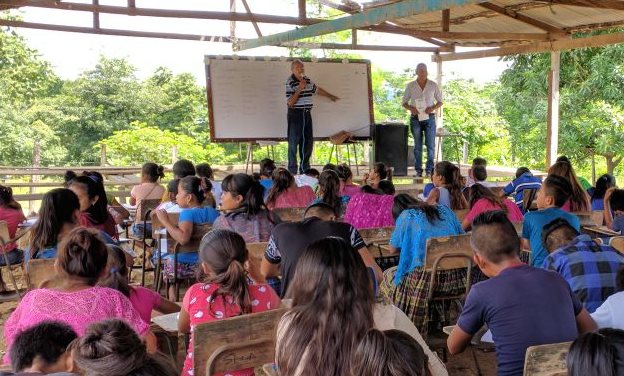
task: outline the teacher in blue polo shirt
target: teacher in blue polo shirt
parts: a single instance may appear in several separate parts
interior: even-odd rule
[[[305,75],[304,63],[298,59],[291,62],[291,74],[285,82],[285,89],[288,109],[287,116],[288,128],[287,132],[288,144],[288,170],[294,174],[300,174],[311,167],[309,163],[313,147],[313,133],[311,113],[313,106],[312,96],[318,94],[326,97],[334,102],[340,98],[331,94],[319,87]],[[299,154],[300,164],[296,161]]]

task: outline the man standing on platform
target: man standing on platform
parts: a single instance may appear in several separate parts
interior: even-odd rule
[[[310,168],[309,161],[312,153],[313,145],[313,133],[311,113],[310,113],[313,106],[312,96],[317,93],[328,98],[334,102],[340,98],[331,94],[314,84],[305,74],[303,61],[296,59],[291,64],[292,75],[286,80],[285,87],[288,108],[287,117],[288,128],[287,132],[288,142],[288,170],[294,174],[300,174]],[[297,159],[298,153],[301,162],[298,166]]]
[[[435,117],[435,110],[439,108],[443,105],[442,98],[442,94],[437,84],[427,78],[427,66],[423,62],[417,65],[416,71],[417,79],[407,84],[403,98],[402,106],[411,112],[410,121],[410,125],[415,144],[414,149],[416,177],[421,177],[423,172],[422,168],[423,136],[427,150],[426,175],[427,177],[431,176],[434,166],[434,155],[436,130]]]

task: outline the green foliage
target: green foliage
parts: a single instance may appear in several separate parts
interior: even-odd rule
[[[231,156],[225,156],[225,150],[218,144],[209,144],[206,148],[194,139],[188,136],[175,133],[169,130],[164,130],[138,122],[133,122],[128,129],[116,131],[109,137],[98,142],[98,148],[106,144],[107,156],[110,164],[121,166],[135,165],[147,162],[153,162],[161,164],[169,164],[172,160],[172,149],[177,147],[177,156],[197,162],[208,161],[212,163],[231,163],[235,159]]]

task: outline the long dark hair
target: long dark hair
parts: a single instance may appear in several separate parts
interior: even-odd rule
[[[222,181],[222,191],[231,193],[234,196],[242,196],[243,200],[237,209],[227,214],[235,216],[239,214],[245,214],[248,220],[255,215],[267,210],[263,197],[264,188],[259,182],[254,180],[251,176],[241,173],[229,175]]]
[[[378,162],[373,165],[373,170],[377,173],[380,178],[380,180],[388,180],[392,181],[392,171],[393,171],[391,167],[386,167],[385,163]]]
[[[13,196],[13,192],[11,187],[0,185],[0,206],[6,208],[18,210],[22,210],[21,209],[20,205],[14,200]]]
[[[325,203],[334,208],[337,213],[342,213],[342,200],[340,194],[340,180],[338,175],[335,171],[331,170],[324,170],[319,177],[319,182],[318,184],[321,201]]]
[[[267,202],[267,206],[274,204],[277,199],[279,195],[287,191],[294,184],[295,180],[293,175],[286,169],[282,168],[279,168],[274,171],[272,176],[273,184],[268,194]]]
[[[559,176],[567,180],[572,187],[570,198],[570,204],[571,211],[580,211],[584,212],[591,211],[591,207],[588,207],[587,194],[580,184],[576,174],[571,164],[565,161],[558,161],[548,169],[548,175],[554,175]]]
[[[59,234],[64,224],[76,224],[77,220],[75,213],[79,210],[80,206],[78,198],[75,193],[68,189],[64,188],[57,188],[49,191],[43,197],[38,219],[31,230],[30,253],[31,258],[35,258],[39,251],[57,244]]]
[[[335,237],[328,237],[310,244],[298,261],[294,277],[286,296],[293,299],[292,310],[284,317],[290,321],[277,345],[276,362],[282,375],[293,375],[298,368],[302,370],[301,376],[310,375],[340,376],[349,374],[349,363],[353,352],[368,330],[374,326],[373,317],[374,297],[369,273],[357,252],[345,240]]]
[[[108,272],[104,277],[99,280],[98,285],[111,288],[119,291],[127,297],[129,297],[132,288],[128,282],[128,270],[125,253],[119,246],[113,245],[107,245],[108,253],[107,266]]]
[[[88,284],[92,286],[96,284],[107,264],[108,254],[108,250],[98,231],[81,227],[77,227],[70,232],[61,242],[58,248],[58,257],[57,261],[61,270],[69,276],[76,277],[82,279]]]
[[[350,168],[347,164],[343,163],[336,166],[336,171],[339,177],[342,182],[345,182],[353,177],[353,174]]]
[[[444,181],[444,187],[449,191],[452,210],[461,210],[466,209],[464,197],[462,191],[462,187],[460,183],[461,177],[459,168],[450,162],[446,161],[440,161],[434,167],[434,173],[437,175],[442,177]]]
[[[147,177],[150,182],[154,183],[161,179],[165,177],[164,172],[164,168],[162,165],[158,165],[155,163],[149,162],[142,165],[142,175]]]
[[[117,319],[109,319],[92,324],[88,327],[84,335],[75,340],[69,347],[74,361],[79,368],[88,376],[152,376],[156,375],[163,376],[174,376],[178,374],[172,364],[164,356],[148,354],[146,346],[133,329],[124,321]]]
[[[485,199],[491,203],[501,208],[506,214],[508,211],[507,207],[504,203],[503,198],[496,196],[490,188],[486,187],[478,183],[474,183],[469,189],[469,205],[471,209],[479,199]]]
[[[219,287],[213,292],[209,301],[210,313],[214,315],[211,308],[213,302],[220,298],[226,303],[226,297],[231,297],[236,304],[240,307],[241,314],[251,313],[251,300],[244,265],[248,258],[248,252],[244,239],[237,233],[229,230],[221,229],[215,229],[207,233],[202,239],[199,248],[199,255],[202,262],[207,264],[214,274],[206,278],[205,282],[217,284]]]
[[[69,187],[76,185],[85,191],[90,199],[98,197],[94,204],[85,210],[90,216],[92,221],[96,224],[100,224],[105,223],[108,219],[107,198],[101,175],[99,173],[87,172],[86,171],[81,175],[76,177],[69,182]]]
[[[183,191],[194,196],[200,206],[204,201],[206,197],[204,190],[202,187],[202,179],[195,176],[187,176],[179,180],[179,189],[181,188]]]
[[[592,200],[597,199],[603,199],[607,190],[611,188],[616,186],[616,181],[614,176],[610,174],[604,174],[597,179],[595,188],[593,191],[591,196]]]
[[[403,211],[409,209],[414,209],[423,212],[430,223],[432,223],[436,220],[440,220],[441,218],[438,208],[434,205],[430,205],[425,202],[419,200],[406,193],[402,193],[395,196],[393,201],[392,212],[393,217],[395,221],[396,221]]]
[[[570,376],[584,376],[589,375],[612,376],[620,376],[624,374],[624,331],[618,329],[604,328],[594,332],[590,332],[580,335],[572,344],[566,359],[568,374]]]
[[[428,358],[423,349],[415,339],[403,331],[394,329],[383,331],[371,328],[356,349],[351,361],[351,376],[430,376],[428,365]]]

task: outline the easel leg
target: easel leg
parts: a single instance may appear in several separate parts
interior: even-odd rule
[[[245,168],[246,174],[249,174],[249,167],[251,164],[251,169],[253,174],[253,142],[249,142],[248,145],[247,149],[246,162],[246,170]]]

